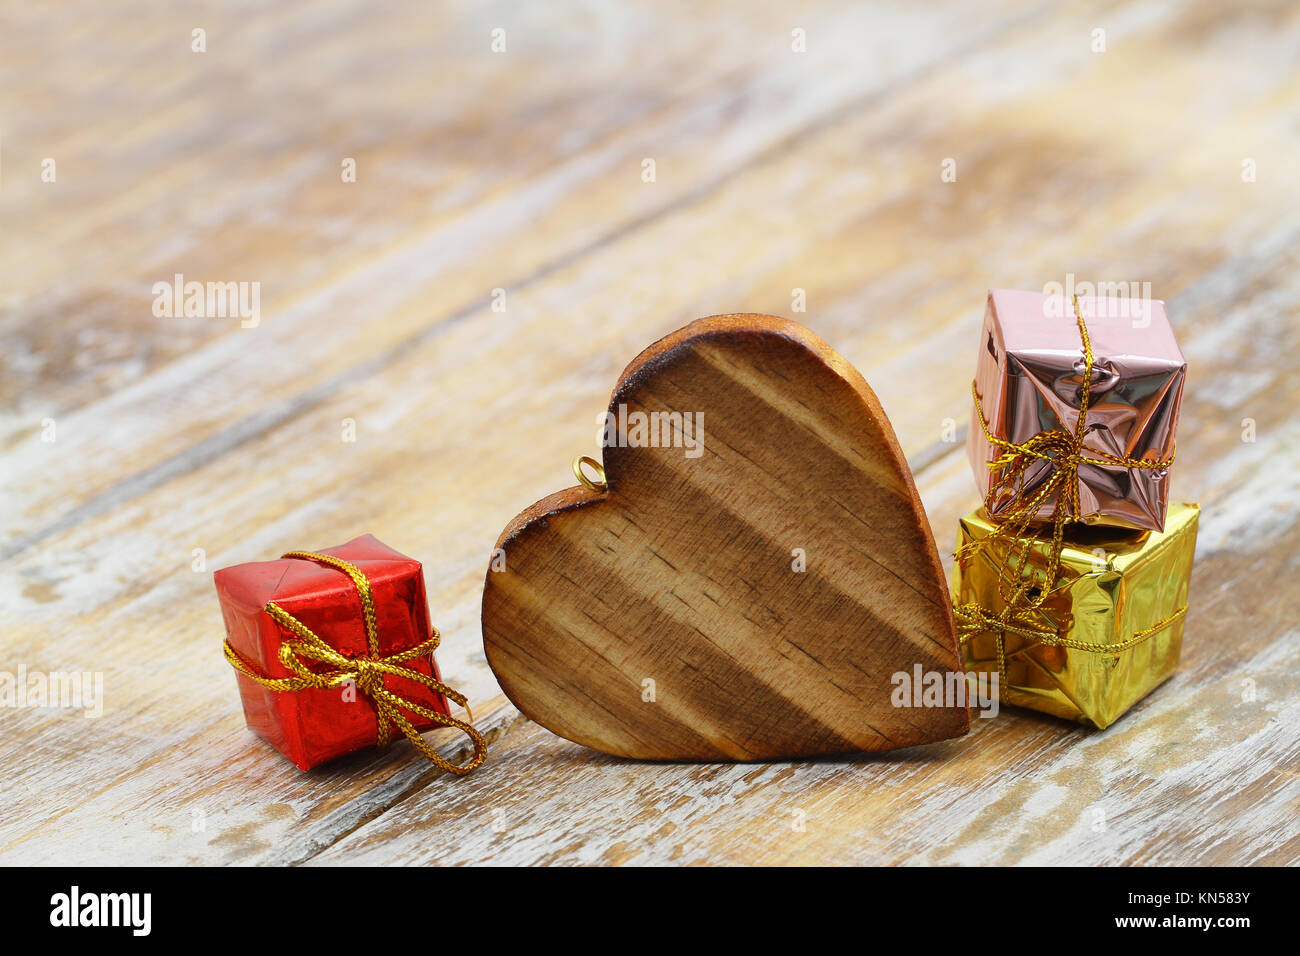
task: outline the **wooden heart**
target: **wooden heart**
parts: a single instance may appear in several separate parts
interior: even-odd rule
[[[577,486],[542,499],[512,520],[498,540],[498,560],[487,574],[482,612],[485,651],[504,691],[525,715],[562,737],[611,754],[653,759],[748,760],[889,749],[957,736],[970,727],[964,699],[942,706],[894,706],[901,674],[962,673],[946,584],[925,515],[889,422],[862,375],[811,332],[794,322],[760,314],[703,318],[652,345],[628,366],[613,393],[603,492]]]

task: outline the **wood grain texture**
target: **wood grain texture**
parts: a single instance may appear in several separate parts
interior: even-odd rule
[[[579,486],[546,498],[510,522],[496,544],[503,560],[486,573],[482,622],[486,657],[507,696],[529,717],[563,737],[618,756],[666,760],[755,760],[900,748],[963,734],[970,724],[965,697],[930,709],[895,706],[893,674],[962,674],[944,576],[914,483],[887,419],[863,377],[814,334],[790,320],[758,315],[725,315],[698,320],[647,348],[626,368],[613,392],[602,433],[606,486],[602,494]]]
[[[0,744],[0,863],[502,862],[1297,863],[1300,858],[1300,640],[1290,594],[1299,531],[1300,183],[1294,175],[1300,12],[1292,3],[1003,2],[827,3],[787,10],[715,3],[590,5],[279,4],[274,11],[135,3],[7,7],[0,37],[0,474],[2,670],[90,670],[104,674],[104,713],[6,708]],[[595,451],[593,425],[627,356],[696,316],[728,311],[794,314],[868,376],[908,457],[942,555],[977,497],[961,443],[986,288],[1033,288],[1077,278],[1148,281],[1166,304],[1189,367],[1171,495],[1204,507],[1180,671],[1105,733],[1007,709],[960,740],[874,757],[758,765],[643,765],[597,756],[520,720],[482,659],[478,620],[491,542],[520,507],[569,482],[571,457]],[[402,743],[302,775],[244,730],[209,573],[214,568],[369,532],[422,560],[447,680],[468,691],[494,755],[471,779],[447,781]],[[179,271],[196,279],[262,280],[262,324],[152,317],[149,286]],[[339,159],[358,158],[358,183],[339,183]],[[494,26],[507,28],[511,52],[489,53]],[[193,27],[207,27],[208,53],[189,53]],[[58,160],[58,183],[40,182],[44,156]],[[789,51],[793,27],[807,29],[808,52]],[[657,159],[657,182],[641,182],[643,158]],[[341,419],[356,421],[357,442],[340,442]],[[940,181],[943,159],[956,159],[957,181]],[[492,289],[506,289],[507,311],[492,310]]]

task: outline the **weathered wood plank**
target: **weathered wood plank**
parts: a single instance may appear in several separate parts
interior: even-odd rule
[[[60,416],[61,449],[78,467],[52,468],[50,448],[35,450],[32,458],[22,456],[33,449],[21,444],[6,459],[6,474],[14,479],[7,485],[23,504],[26,516],[39,516],[45,506],[60,515],[40,528],[40,548],[29,535],[17,543],[26,563],[15,561],[8,606],[27,619],[29,640],[15,644],[14,659],[33,660],[33,666],[51,669],[53,661],[72,660],[106,668],[108,685],[119,695],[110,708],[111,720],[97,724],[96,749],[102,759],[95,787],[87,787],[79,770],[51,777],[28,795],[44,814],[53,810],[51,827],[70,834],[83,822],[94,832],[94,819],[129,817],[138,800],[147,800],[156,810],[160,799],[172,808],[169,823],[185,831],[188,811],[203,811],[206,805],[233,806],[248,815],[247,824],[264,820],[263,800],[250,798],[237,786],[177,805],[168,780],[208,778],[207,770],[186,771],[168,761],[179,751],[193,751],[204,769],[212,758],[227,764],[235,755],[247,756],[248,737],[238,730],[239,716],[231,714],[226,693],[185,698],[182,689],[201,689],[213,681],[228,682],[230,675],[203,655],[204,638],[214,625],[207,577],[187,571],[196,531],[208,553],[208,567],[268,553],[283,547],[283,537],[334,533],[338,521],[320,522],[320,506],[334,507],[333,492],[308,479],[319,467],[319,461],[303,461],[289,472],[267,460],[265,475],[280,474],[267,485],[257,478],[254,499],[244,498],[241,489],[248,490],[249,462],[258,459],[269,446],[285,450],[307,437],[303,450],[338,452],[338,423],[334,408],[328,412],[328,439],[322,444],[317,421],[295,439],[279,433],[268,443],[263,436],[278,423],[298,417],[320,405],[321,396],[357,389],[388,401],[397,393],[367,386],[367,377],[432,337],[421,329],[427,326],[428,281],[421,288],[411,274],[412,260],[417,274],[424,258],[405,251],[406,258],[387,256],[360,281],[350,284],[346,274],[340,279],[357,301],[357,313],[370,322],[354,334],[323,337],[310,334],[317,324],[348,311],[341,307],[342,296],[310,288],[307,308],[294,308],[259,328],[258,348],[251,357],[242,343],[215,342],[178,361],[166,364],[104,400],[86,405],[84,419],[72,418],[70,443],[68,416]],[[729,170],[744,164],[755,149],[782,152],[790,146],[791,131],[825,121],[826,109],[842,108],[846,98],[870,98],[915,70],[941,62],[954,47],[970,43],[969,31],[955,24],[946,26],[927,49],[914,49],[895,57],[892,65],[882,69],[880,61],[888,56],[888,38],[872,37],[865,50],[881,54],[862,59],[863,44],[849,35],[838,35],[826,49],[832,55],[820,61],[830,81],[809,86],[798,61],[782,61],[783,71],[766,66],[754,87],[735,86],[738,67],[754,61],[755,39],[718,20],[703,32],[693,28],[672,34],[705,42],[730,37],[734,61],[703,58],[713,65],[700,77],[682,69],[695,56],[689,46],[674,50],[656,83],[666,91],[689,75],[684,96],[666,98],[687,114],[684,120],[672,109],[660,109],[654,120],[631,127],[633,145],[621,144],[594,167],[590,158],[576,156],[566,182],[582,191],[577,205],[585,210],[591,198],[595,215],[562,215],[553,220],[566,228],[556,235],[577,234],[571,248],[653,222],[662,210],[674,209],[673,196],[683,195],[697,203],[725,184]],[[245,529],[227,540],[239,543],[239,551],[232,553],[211,537],[213,512],[188,527],[172,524],[164,539],[128,541],[118,533],[135,526],[160,503],[151,494],[165,485],[188,502],[196,494],[226,500],[216,510],[239,515],[234,524]],[[346,800],[339,787],[361,797],[367,809],[382,805],[382,791],[370,788],[390,772],[404,773],[407,784],[421,777],[423,769],[408,762],[395,768],[386,758],[379,758],[368,773],[340,771],[323,780],[291,781],[300,797],[329,817],[328,808]],[[51,751],[25,748],[20,760],[33,776],[64,759],[72,769],[82,748],[78,725],[60,721],[60,715],[22,714],[25,736],[62,739]],[[464,633],[477,614],[464,614],[467,576],[481,573],[480,545],[459,548],[464,558],[460,571],[452,575],[445,563],[429,564],[432,585],[446,574],[462,594],[458,607],[450,613],[438,613],[445,605],[436,586],[430,586],[437,621],[448,634]],[[655,156],[683,168],[667,184],[660,182],[655,190],[627,190],[623,159],[637,160],[645,141],[657,143]],[[543,265],[534,267],[534,282],[551,274],[574,258],[572,253],[556,254],[544,229],[550,220],[527,219],[531,234],[516,254]],[[473,221],[449,239],[435,227],[432,240],[417,236],[427,252],[438,252],[435,241],[455,250],[467,241],[489,242],[495,225],[481,198],[475,199]],[[394,491],[389,503],[404,502],[402,524],[407,524],[415,511],[425,513],[430,522],[418,536],[425,541],[438,540],[437,525],[447,516],[443,509],[422,512],[425,496],[412,488]],[[147,660],[142,668],[120,658],[121,633],[147,636],[146,655],[168,648],[159,665]],[[470,656],[480,656],[470,638],[449,639],[443,660],[450,673],[465,673]],[[224,756],[197,750],[213,721],[226,722],[236,748]],[[442,446],[423,462],[407,456],[411,479],[423,486],[421,475],[446,474],[441,464],[458,448]],[[611,189],[638,215],[625,226],[610,225],[608,195]],[[192,634],[197,661],[170,658],[170,635]],[[158,686],[167,686],[188,702],[182,712],[154,710]],[[494,691],[490,677],[480,665],[464,682],[476,700]],[[271,787],[282,787],[286,779],[274,756],[253,750],[256,762],[279,781]],[[356,500],[342,503],[349,524],[378,519]],[[245,858],[245,850],[222,843],[199,852],[209,858]],[[427,367],[418,393],[439,402],[451,383],[441,378],[431,392]],[[363,455],[348,456],[366,472],[388,469],[371,448]],[[701,151],[693,138],[674,128],[684,123],[689,130],[705,124],[711,132],[707,150]],[[896,21],[919,29],[937,25],[936,14],[922,14],[918,20],[904,10]],[[720,97],[737,105],[722,132],[713,120]],[[283,329],[295,322],[299,331],[268,342],[264,334],[274,326]],[[500,282],[497,266],[481,257],[473,261],[486,270],[482,278]],[[105,549],[100,555],[85,552],[92,528]],[[409,435],[412,453],[428,442],[427,429]],[[485,461],[476,464],[510,475],[514,463]],[[297,499],[308,507],[304,512],[282,494],[295,488],[306,495]],[[517,216],[521,200],[516,196],[502,200],[509,216]],[[15,813],[9,836],[24,833],[23,812]],[[394,308],[387,291],[391,284],[406,305]],[[177,616],[181,606],[193,610],[197,616],[187,623]],[[634,30],[619,40],[624,47],[641,42]],[[463,264],[452,260],[452,280],[464,276]],[[486,495],[503,509],[511,506],[504,496]],[[166,626],[143,605],[150,605],[166,616]],[[498,329],[493,335],[498,347],[510,330]],[[248,536],[259,523],[265,527],[266,537]],[[614,110],[616,128],[627,119],[627,113]],[[453,312],[441,318],[469,319],[469,312]],[[783,45],[789,32],[782,21],[777,32]],[[541,207],[524,203],[530,216],[536,217]],[[361,435],[378,421],[382,433],[383,419],[370,418]],[[65,510],[69,502],[88,500],[89,504]],[[486,415],[500,414],[490,403],[483,406]],[[541,67],[549,70],[555,62],[542,56]],[[32,480],[21,480],[23,468],[31,468]],[[605,171],[606,186],[591,177]],[[192,851],[187,845],[172,847],[183,855]],[[95,517],[113,515],[102,528]],[[994,30],[1004,25],[995,19],[986,27]],[[446,290],[438,289],[438,301],[447,301]],[[281,816],[273,815],[284,831],[288,825]],[[281,523],[292,512],[292,529]],[[446,488],[437,490],[437,500],[445,500]],[[481,291],[473,292],[473,302],[483,301]],[[490,285],[470,278],[465,285]],[[446,541],[446,550],[455,551],[455,542]],[[446,354],[455,359],[454,342]],[[313,345],[323,343],[322,351],[312,352]],[[496,516],[486,518],[488,524],[499,523]],[[24,835],[18,846],[31,846]],[[468,371],[470,377],[482,377],[482,372]],[[760,24],[759,33],[774,29]],[[201,468],[210,461],[216,470]],[[243,333],[231,331],[226,340]],[[527,76],[514,81],[527,85]],[[85,641],[87,633],[101,635]],[[168,414],[159,414],[160,402]],[[219,492],[213,482],[226,486]],[[131,203],[122,208],[132,214]]]
[[[614,85],[610,105],[658,96],[649,112],[606,120],[608,152],[581,142],[554,173],[552,153],[477,185],[428,221],[413,212],[380,238],[344,238],[360,262],[312,273],[310,256],[288,254],[284,237],[247,248],[213,226],[211,268],[223,278],[261,261],[296,287],[257,330],[226,329],[183,357],[173,342],[137,369],[128,348],[117,373],[58,386],[63,359],[25,379],[34,392],[7,413],[14,441],[3,454],[9,556],[0,586],[9,660],[40,670],[87,668],[105,672],[105,717],[27,710],[6,714],[4,862],[473,860],[805,860],[1294,862],[1297,857],[1296,632],[1282,600],[1297,522],[1295,399],[1298,186],[1283,173],[1298,143],[1287,109],[1300,93],[1291,53],[1300,43],[1300,13],[1282,4],[1237,17],[1208,2],[1173,10],[1121,4],[1101,15],[1056,5],[976,23],[951,22],[924,48],[878,25],[923,27],[931,14],[898,14],[855,32],[825,13],[835,53],[819,67],[766,60],[753,34],[709,12],[700,31],[672,30],[662,73],[633,90],[612,66],[590,81]],[[1031,715],[1006,712],[970,737],[893,760],[690,769],[613,763],[530,729],[508,733],[483,771],[462,782],[431,775],[402,744],[303,777],[242,731],[208,575],[190,571],[191,548],[205,548],[208,567],[337,542],[366,529],[425,561],[433,617],[446,635],[443,670],[478,703],[497,696],[477,643],[478,598],[491,540],[518,507],[567,482],[569,457],[594,450],[595,419],[622,364],[657,336],[698,315],[741,309],[789,314],[793,287],[808,290],[807,322],[868,376],[912,460],[941,552],[975,495],[967,466],[944,426],[966,422],[972,344],[987,285],[1034,288],[1069,271],[1084,279],[1148,279],[1168,303],[1191,367],[1173,495],[1206,505],[1182,673],[1104,736]],[[95,222],[148,228],[150,201],[181,215],[186,184],[214,167],[183,168],[108,205],[88,186],[55,216],[16,179],[7,126],[0,211],[84,250],[90,297],[114,274],[144,279],[182,253],[114,252]],[[8,355],[45,356],[31,297],[58,278],[51,240],[5,274],[4,327]],[[526,85],[558,98],[552,51],[523,73],[480,85],[523,109]],[[323,193],[342,232],[388,223],[398,192],[386,186],[364,214]],[[673,99],[662,92],[673,69],[729,36],[712,67]],[[518,147],[490,116],[468,141],[514,155]],[[296,181],[287,172],[263,198],[286,223],[306,212],[277,191]],[[242,178],[224,200],[235,221],[257,209]],[[49,407],[61,423],[55,446],[37,446],[31,432]],[[420,91],[389,72],[349,107],[390,82],[395,103]],[[642,192],[638,163],[660,155],[660,182]],[[509,285],[509,311],[491,313],[485,290]],[[403,147],[391,162],[411,176],[423,149]],[[1110,51],[1093,55],[1088,31],[1106,25]],[[367,124],[376,145],[400,110]],[[495,707],[485,725],[507,727],[514,709]],[[957,158],[958,182],[940,182],[940,163]],[[1258,161],[1259,181],[1241,182],[1244,157]],[[579,83],[571,107],[544,116],[583,116]],[[341,419],[355,419],[358,441],[340,441]],[[34,277],[15,300],[9,282],[26,270]],[[1259,441],[1241,442],[1242,418],[1254,419]],[[446,183],[427,181],[415,196],[444,196]],[[790,830],[795,808],[808,813],[805,832]],[[282,163],[314,152],[286,145]],[[104,314],[134,315],[120,300]]]
[[[648,11],[626,20],[556,17],[555,26],[524,18],[518,28],[519,54],[491,54],[488,13],[446,24],[402,12],[395,23],[363,7],[327,22],[315,43],[298,43],[271,22],[249,37],[214,29],[208,54],[189,53],[190,16],[170,15],[178,51],[151,61],[150,71],[185,77],[179,90],[168,82],[124,115],[110,109],[90,133],[75,125],[48,146],[69,168],[95,170],[95,179],[47,184],[13,170],[39,168],[26,125],[8,134],[10,182],[3,195],[14,238],[46,230],[53,250],[76,241],[96,250],[72,284],[56,254],[34,269],[26,243],[9,256],[7,330],[22,361],[11,364],[19,413],[9,418],[3,554],[34,544],[264,433],[485,309],[499,287],[510,309],[535,285],[591,250],[713,194],[758,158],[785,154],[803,132],[832,121],[973,44],[972,32],[934,12],[899,3],[889,10],[897,29],[928,36],[928,43],[897,50],[848,4],[824,12],[824,46],[808,60],[791,53],[785,16],[695,19],[685,7],[672,15],[685,20],[649,59],[640,55]],[[197,280],[260,282],[264,320],[253,330],[232,319],[156,319],[151,286],[178,273]],[[336,82],[348,95],[326,98],[327,120],[302,107],[318,77],[337,75],[339,48],[359,30],[357,64]],[[48,417],[80,467],[50,474],[48,450],[37,439]],[[242,135],[205,151],[213,115],[237,117]],[[194,73],[194,57],[226,77],[256,63],[259,89]],[[975,36],[996,36],[1018,20],[1009,2],[984,18]],[[139,163],[97,152],[140,130]],[[573,47],[592,43],[593,29],[608,53],[566,70]],[[137,61],[132,47],[107,45],[118,73]],[[340,156],[357,155],[357,183],[340,183]],[[65,38],[56,65],[78,54],[81,33]],[[620,82],[633,55],[641,65],[637,82]],[[644,158],[656,161],[656,182],[641,182]],[[50,335],[66,321],[77,323],[78,336]],[[186,144],[181,164],[171,152],[176,137]]]

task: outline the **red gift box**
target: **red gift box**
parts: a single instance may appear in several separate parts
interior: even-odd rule
[[[288,641],[302,667],[314,674],[336,674],[358,660],[391,660],[403,670],[441,681],[431,650],[407,660],[402,656],[433,637],[420,563],[385,546],[370,534],[320,553],[351,564],[368,582],[375,615],[375,649],[371,649],[359,586],[345,570],[299,553],[279,560],[241,564],[217,571],[214,576],[228,638],[228,658],[232,649],[247,726],[304,770],[336,757],[389,739],[390,727],[381,727],[379,706],[360,681],[347,681],[337,686],[276,690],[259,683],[302,683],[281,659],[281,645]],[[373,677],[389,694],[376,694],[447,716],[441,721],[404,707],[401,715],[416,732],[442,725],[468,727],[450,717],[446,696],[440,690],[398,674],[384,672]],[[330,661],[306,651],[287,615],[348,662]],[[258,680],[239,670],[253,671]]]

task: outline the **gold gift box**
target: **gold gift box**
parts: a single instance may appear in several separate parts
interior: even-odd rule
[[[1174,672],[1179,659],[1199,513],[1195,504],[1170,504],[1163,532],[1136,533],[1088,526],[1069,526],[1063,546],[1057,583],[1039,609],[1028,612],[1028,625],[1042,630],[1040,637],[1001,629],[987,620],[962,637],[963,662],[969,672],[1000,674],[1000,701],[1105,728]],[[970,619],[961,609],[976,606],[995,616],[1005,609],[998,575],[1015,574],[1022,551],[1027,570],[1042,579],[1052,548],[1051,527],[1026,538],[995,537],[963,557],[965,547],[986,538],[999,527],[980,509],[960,520],[952,591],[959,622]],[[999,663],[998,635],[1002,635],[1005,676]]]

